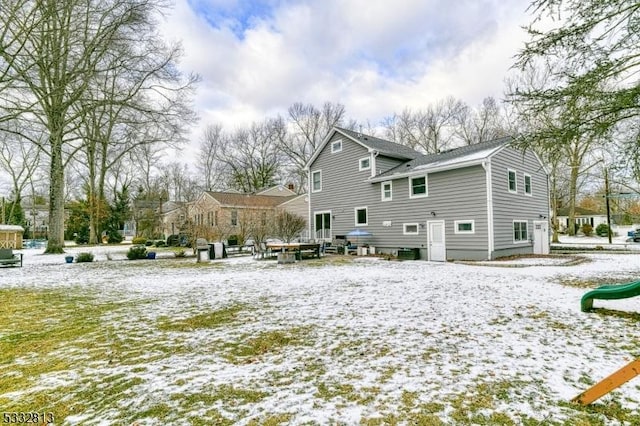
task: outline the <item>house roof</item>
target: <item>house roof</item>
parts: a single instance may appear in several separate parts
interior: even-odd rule
[[[343,128],[335,127],[337,131],[368,148],[386,156],[404,159],[414,159],[424,154],[404,145],[357,132]]]
[[[606,213],[602,213],[598,212],[588,209],[576,206],[575,208],[575,212],[576,216],[606,216]],[[558,216],[564,216],[568,217],[569,215],[569,207],[564,207],[566,208],[562,208],[558,209]]]
[[[219,192],[207,191],[206,194],[207,194],[218,202],[221,206],[228,207],[257,207],[272,208],[298,197],[298,195],[288,196],[277,196],[259,195],[224,192]]]
[[[468,165],[477,164],[494,154],[508,144],[513,139],[510,137],[504,137],[489,141],[457,148],[435,154],[422,155],[419,157],[388,170],[371,179],[376,181],[388,178],[394,178],[405,175],[417,174],[422,172],[427,173],[439,169],[455,168],[464,165]]]
[[[371,151],[376,151],[385,156],[406,160],[410,160],[419,157],[423,154],[409,147],[393,142],[339,127],[333,127],[332,131],[330,131],[320,145],[318,146],[306,165],[307,169],[312,164],[336,132],[337,132]]]

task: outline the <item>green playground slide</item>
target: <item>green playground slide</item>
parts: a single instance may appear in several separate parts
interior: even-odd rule
[[[640,281],[637,281],[629,283],[616,285],[604,285],[586,293],[581,299],[581,309],[583,312],[587,312],[593,309],[593,300],[596,299],[608,300],[628,298],[638,296],[640,295]]]

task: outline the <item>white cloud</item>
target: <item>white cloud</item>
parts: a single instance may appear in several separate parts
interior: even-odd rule
[[[419,108],[450,95],[476,106],[486,95],[501,98],[505,76],[526,36],[520,27],[530,20],[525,13],[528,1],[494,1],[402,0],[391,3],[386,0],[328,0],[320,2],[308,0],[265,2],[257,15],[246,17],[252,11],[240,0],[212,0],[193,3],[198,13],[184,0],[178,1],[163,28],[168,38],[182,40],[185,51],[183,69],[199,73],[202,77],[196,100],[201,117],[200,127],[218,121],[228,128],[282,113],[295,101],[319,104],[326,101],[344,103],[349,117],[376,124],[384,117],[407,107]],[[242,9],[243,16],[233,19],[234,6]],[[197,140],[200,132],[196,128],[193,139]]]

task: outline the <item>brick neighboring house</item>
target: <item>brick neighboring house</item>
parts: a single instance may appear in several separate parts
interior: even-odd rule
[[[297,194],[288,188],[280,187],[273,187],[256,194],[249,194],[226,192],[205,191],[193,202],[188,205],[187,220],[195,236],[205,238],[210,241],[224,240],[235,235],[238,239],[238,243],[242,243],[251,236],[252,228],[257,225],[265,225],[268,219],[272,219],[278,211],[284,210],[302,216],[308,223],[308,198],[306,194]]]

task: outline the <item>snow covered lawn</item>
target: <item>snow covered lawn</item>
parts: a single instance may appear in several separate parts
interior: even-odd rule
[[[417,261],[397,262],[375,259],[334,256],[287,265],[245,257],[195,265],[195,258],[130,261],[107,260],[106,249],[97,247],[95,263],[65,264],[62,256],[43,256],[34,250],[25,250],[25,267],[0,269],[0,406],[5,411],[52,411],[58,424],[211,425],[341,424],[504,425],[572,424],[593,425],[640,424],[640,376],[587,408],[571,405],[568,400],[640,355],[640,298],[595,302],[596,313],[580,313],[580,299],[586,287],[640,279],[640,255],[586,254],[589,262],[568,266],[522,262],[515,268]]]

